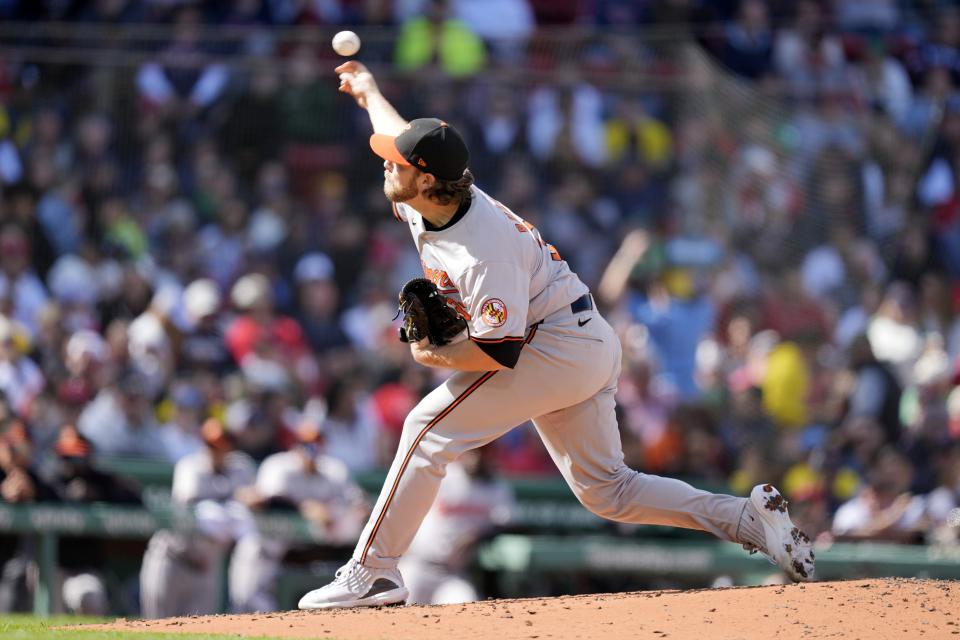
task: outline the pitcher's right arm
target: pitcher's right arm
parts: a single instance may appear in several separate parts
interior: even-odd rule
[[[362,63],[352,60],[337,67],[334,71],[339,74],[340,82],[339,90],[353,97],[359,106],[367,110],[375,133],[397,136],[406,128],[407,122],[393,107],[380,91],[371,72]]]

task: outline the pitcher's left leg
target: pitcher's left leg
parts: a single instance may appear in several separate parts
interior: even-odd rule
[[[742,513],[747,503],[747,499],[701,491],[679,480],[640,473],[626,466],[615,414],[614,388],[610,387],[591,398],[574,406],[535,418],[534,422],[551,456],[577,497],[586,508],[605,518],[626,523],[663,525],[707,531],[724,540],[736,541]]]
[[[702,491],[679,480],[640,473],[625,466],[614,409],[614,387],[610,386],[591,398],[574,406],[537,417],[534,422],[551,456],[578,498],[588,509],[605,518],[628,523],[665,525],[707,531],[721,539],[739,543],[750,549],[764,552],[795,581],[808,581],[814,576],[814,556],[810,539],[790,520],[785,501],[772,485],[757,485],[748,499]]]

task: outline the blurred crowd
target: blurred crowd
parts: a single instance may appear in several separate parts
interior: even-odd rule
[[[951,2],[863,0],[246,0],[234,3],[161,0],[0,1],[4,46],[0,51],[0,493],[6,502],[73,499],[63,463],[92,456],[137,456],[173,464],[208,450],[201,426],[213,419],[252,464],[303,445],[303,433],[322,434],[322,450],[347,476],[388,466],[406,414],[439,378],[414,364],[396,338],[396,291],[421,270],[415,248],[383,199],[381,165],[368,150],[366,116],[337,92],[329,36],[346,24],[365,39],[361,54],[403,116],[438,115],[464,131],[478,184],[536,226],[587,283],[620,332],[626,352],[618,406],[627,463],[643,471],[681,476],[743,494],[758,481],[778,481],[806,526],[824,538],[955,543],[960,519],[960,182],[960,8]],[[492,445],[490,467],[503,475],[556,473],[532,429],[525,425]]]

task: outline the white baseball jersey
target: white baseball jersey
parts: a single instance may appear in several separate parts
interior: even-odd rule
[[[394,205],[394,216],[408,224],[419,252],[425,277],[435,283],[440,291],[467,321],[469,337],[501,364],[511,367],[515,366],[528,327],[587,293],[588,289],[570,269],[553,247],[545,242],[535,228],[474,185],[471,189],[471,201],[465,212],[460,212],[444,227],[433,231],[416,210],[402,203]]]
[[[294,451],[284,451],[269,456],[262,462],[257,475],[256,485],[258,492],[267,498],[283,498],[294,504],[300,504],[308,500],[315,500],[333,506],[344,507],[364,502],[361,489],[351,481],[346,465],[338,459],[324,455],[318,455],[316,462],[317,473],[308,473],[304,468],[299,454]]]
[[[171,496],[174,503],[187,504],[201,500],[209,500],[222,501],[231,498],[236,489],[254,483],[257,466],[250,457],[241,452],[232,452],[227,455],[223,471],[219,473],[214,470],[212,459],[208,451],[204,449],[181,459],[175,466]]]

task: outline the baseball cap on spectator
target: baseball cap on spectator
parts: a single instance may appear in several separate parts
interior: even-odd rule
[[[196,321],[213,314],[219,309],[222,300],[218,285],[211,279],[201,278],[190,283],[183,291],[183,302],[184,310],[190,320]]]
[[[327,255],[320,252],[312,252],[304,255],[298,261],[294,270],[294,277],[298,284],[320,280],[329,280],[333,278],[334,274],[334,266],[332,261]]]
[[[423,118],[410,121],[403,132],[396,137],[383,134],[373,134],[370,138],[370,146],[377,155],[396,164],[407,166],[414,166],[443,180],[459,180],[467,169],[469,160],[469,152],[463,139],[457,130],[441,120],[434,118]]]
[[[264,275],[257,273],[250,273],[241,277],[234,285],[231,291],[231,300],[235,307],[239,309],[246,310],[270,300],[270,282]]]

